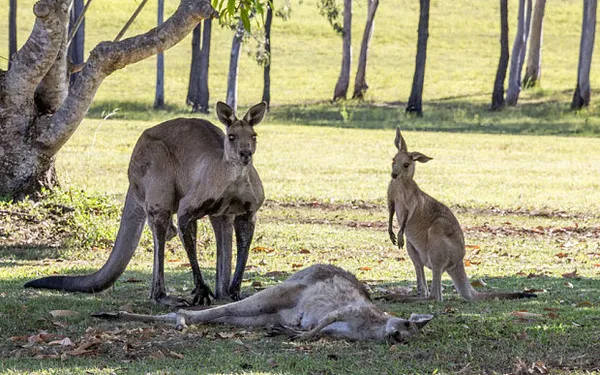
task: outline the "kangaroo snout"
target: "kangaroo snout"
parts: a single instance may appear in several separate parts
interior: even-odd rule
[[[392,179],[396,179],[398,175],[397,173],[393,172],[391,174]]]
[[[252,156],[252,151],[250,150],[244,150],[239,152],[240,158],[242,162],[244,165],[248,165],[250,163]]]

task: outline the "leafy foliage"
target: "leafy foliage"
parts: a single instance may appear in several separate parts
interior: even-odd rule
[[[342,34],[343,30],[342,24],[340,23],[339,18],[341,10],[335,0],[319,0],[318,5],[319,11],[322,16],[326,17],[328,21],[333,28],[336,33]]]

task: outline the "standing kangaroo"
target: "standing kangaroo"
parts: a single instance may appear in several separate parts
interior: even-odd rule
[[[240,301],[199,311],[181,310],[177,312],[157,316],[124,312],[95,314],[94,316],[104,318],[116,318],[135,321],[158,321],[172,324],[178,329],[182,329],[188,324],[213,323],[224,323],[246,327],[261,326],[279,328],[284,332],[292,332],[296,338],[309,339],[320,333],[335,337],[353,340],[371,340],[393,342],[402,342],[411,336],[432,319],[434,315],[422,314],[414,314],[407,320],[391,316],[376,307],[364,285],[352,274],[336,266],[317,264],[299,271],[280,284],[268,288]]]
[[[165,243],[177,233],[171,217],[176,213],[179,233],[191,265],[195,285],[193,303],[210,304],[210,296],[215,297],[203,279],[197,259],[196,250],[197,220],[208,215],[216,237],[217,253],[216,280],[216,298],[223,298],[228,295],[234,299],[239,299],[242,279],[255,226],[256,212],[265,200],[262,183],[252,163],[252,156],[256,149],[256,134],[253,127],[261,122],[267,109],[264,102],[251,107],[242,119],[237,119],[233,110],[226,103],[218,102],[216,108],[218,118],[226,126],[226,134],[210,122],[200,119],[174,119],[145,130],[134,147],[128,171],[129,185],[117,238],[108,260],[101,269],[91,275],[73,276],[50,276],[28,282],[24,287],[55,289],[90,293],[102,291],[112,285],[124,271],[138,244],[146,219],[153,234],[154,246],[154,261],[150,297],[153,301],[167,305],[186,305],[185,299],[166,295],[164,279]],[[237,240],[237,263],[231,284],[232,240],[233,229]]]
[[[431,298],[441,302],[441,277],[444,272],[448,272],[458,293],[465,299],[512,299],[530,297],[535,297],[535,294],[519,293],[478,293],[470,284],[464,268],[465,245],[463,233],[458,221],[449,208],[422,191],[413,179],[416,161],[425,163],[432,159],[419,152],[408,152],[405,141],[398,127],[396,132],[395,145],[398,150],[392,161],[392,179],[388,187],[388,210],[389,214],[388,231],[392,243],[402,248],[404,244],[403,236],[406,236],[407,251],[412,260],[416,271],[418,296],[424,298]],[[424,265],[432,270],[432,278],[431,293],[429,293],[424,273]],[[396,236],[393,229],[394,214],[396,214],[400,229]]]

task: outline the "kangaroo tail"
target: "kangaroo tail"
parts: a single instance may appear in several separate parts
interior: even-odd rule
[[[137,200],[130,186],[127,194],[118,232],[114,246],[107,262],[103,265],[101,269],[89,275],[69,276],[51,276],[33,280],[23,285],[28,288],[36,288],[51,289],[92,293],[101,291],[111,286],[120,276],[126,268],[132,257],[139,242],[144,225],[146,216],[143,207]]]
[[[470,283],[466,274],[463,263],[448,271],[458,293],[464,298],[470,300],[472,299],[476,300],[499,299],[509,299],[532,298],[537,297],[537,295],[532,293],[514,292],[479,292],[474,289]]]

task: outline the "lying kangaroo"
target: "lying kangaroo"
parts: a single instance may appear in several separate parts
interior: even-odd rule
[[[146,219],[152,231],[154,242],[154,263],[150,298],[159,303],[169,305],[186,305],[186,300],[166,295],[164,279],[164,259],[165,243],[177,233],[172,221],[172,215],[177,214],[179,233],[191,265],[195,284],[193,303],[210,303],[210,296],[215,296],[204,281],[197,261],[196,248],[197,220],[208,214],[216,237],[217,251],[216,284],[216,299],[227,295],[239,300],[240,287],[255,226],[255,215],[264,199],[262,183],[251,161],[256,148],[256,134],[253,127],[261,122],[266,110],[266,103],[261,103],[251,107],[242,119],[237,119],[232,108],[220,101],[216,107],[217,116],[226,127],[226,134],[210,122],[200,119],[177,119],[168,121],[144,131],[134,148],[128,170],[129,185],[117,238],[108,260],[100,270],[90,275],[74,276],[51,276],[28,282],[25,287],[54,289],[92,293],[101,291],[112,285],[124,271],[136,248]],[[236,233],[238,254],[235,273],[231,284],[232,240],[233,229]]]
[[[388,232],[392,242],[402,248],[404,244],[404,238],[406,234],[407,250],[416,270],[418,295],[423,298],[431,298],[441,302],[441,275],[447,271],[460,295],[466,299],[512,299],[536,296],[532,294],[522,293],[481,293],[476,291],[469,282],[464,266],[465,247],[463,233],[458,221],[449,208],[423,192],[413,179],[416,161],[426,163],[432,158],[418,152],[408,152],[406,144],[398,127],[396,132],[395,145],[398,151],[393,159],[391,179],[388,189],[388,209],[389,213]],[[432,270],[432,278],[431,293],[429,293],[424,273],[424,265]],[[393,229],[394,214],[396,214],[400,229],[396,236]]]
[[[414,314],[407,320],[391,316],[376,307],[364,285],[352,274],[336,266],[317,264],[299,271],[280,284],[268,288],[240,301],[199,311],[181,310],[177,312],[156,316],[123,312],[94,314],[97,317],[149,322],[154,321],[171,323],[178,329],[183,329],[188,324],[211,323],[224,323],[246,327],[261,326],[279,328],[284,332],[292,332],[296,338],[309,339],[320,333],[335,337],[356,340],[374,340],[391,342],[402,342],[411,336],[432,319],[434,315],[422,314]]]

